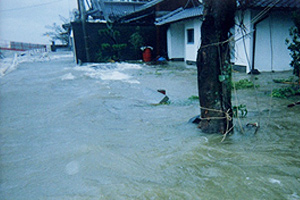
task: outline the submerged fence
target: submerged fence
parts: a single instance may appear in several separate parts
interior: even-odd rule
[[[21,42],[16,42],[0,41],[0,77],[1,77],[10,72],[14,70],[18,65],[19,64],[23,62],[28,62],[41,61],[48,60],[50,59],[48,55],[49,49],[50,48],[45,45],[41,44],[25,43]]]
[[[40,49],[44,49],[46,52],[47,46],[43,44],[26,43],[22,42],[6,41],[0,41],[0,50],[20,51],[24,51]]]

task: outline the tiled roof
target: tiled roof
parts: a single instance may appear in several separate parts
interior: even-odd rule
[[[149,2],[140,7],[138,11],[144,10],[151,7],[155,6],[155,5],[160,3],[164,1],[165,0],[153,0]]]
[[[105,7],[106,11],[109,16],[121,16],[134,12],[139,9],[142,5],[141,4],[125,3],[115,3],[105,2]]]
[[[134,12],[142,7],[147,2],[135,1],[123,1],[112,1],[104,0],[101,4],[99,0],[94,0],[96,1],[93,1],[95,5],[94,4],[93,10],[89,10],[88,12],[92,17],[97,18],[109,20],[107,18],[113,19]]]
[[[281,9],[296,9],[300,8],[300,0],[244,0],[244,3],[247,2],[246,5],[246,7],[251,8],[260,8],[271,7]]]
[[[176,10],[171,13],[168,14],[168,15],[157,19],[155,24],[157,25],[161,25],[168,24],[174,22],[180,21],[186,19],[195,17],[199,17],[199,16],[203,15],[203,8],[204,7],[201,6],[197,7],[186,9],[181,8]]]

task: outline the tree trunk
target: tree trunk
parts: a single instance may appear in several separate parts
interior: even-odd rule
[[[236,7],[236,0],[203,0],[204,10],[203,18],[204,17],[201,29],[201,38],[202,42],[197,57],[198,81],[198,90],[199,94],[201,118],[200,127],[204,133],[226,133],[232,130],[232,116],[231,93],[231,68],[230,63],[229,34],[230,29],[234,24],[234,15]]]

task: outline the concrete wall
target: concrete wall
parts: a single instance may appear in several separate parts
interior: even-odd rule
[[[290,70],[289,62],[291,62],[291,58],[289,54],[285,40],[290,37],[289,34],[289,30],[294,24],[291,18],[292,12],[276,11],[270,12],[270,15],[264,17],[263,20],[256,22],[256,33],[254,30],[254,23],[250,21],[259,14],[259,11],[253,11],[247,10],[244,14],[244,24],[245,26],[244,33],[240,27],[236,26],[235,31],[235,65],[247,66],[246,67],[248,73],[254,63],[254,68],[260,71],[277,71]],[[238,13],[236,19],[238,24],[238,20],[241,19],[241,13]],[[255,35],[255,45],[253,45],[254,33]],[[253,54],[253,48],[255,48],[254,55]]]
[[[278,11],[276,12],[272,12],[270,16],[261,22],[257,24],[256,29],[257,29],[256,34],[255,56],[254,63],[255,68],[261,71],[273,71],[271,70],[278,71],[289,70],[292,68],[288,65],[291,61],[291,58],[289,54],[289,51],[285,42],[286,38],[290,38],[289,34],[289,30],[294,24],[291,18],[291,12],[287,13]]]
[[[186,21],[185,26],[185,61],[190,61],[195,62],[197,57],[197,52],[200,47],[201,43],[201,28],[202,22],[199,17],[194,19]],[[194,30],[194,42],[193,44],[189,44],[187,41],[187,30],[193,28]]]
[[[185,60],[186,61],[190,61],[195,62],[196,60],[197,55],[197,51],[200,47],[201,43],[201,26],[202,22],[199,17],[194,19],[186,20],[179,22],[170,24],[170,26],[167,32],[167,43],[168,55],[169,59],[178,59],[180,58]],[[194,29],[194,43],[192,44],[187,42],[187,30],[189,29]]]
[[[167,43],[168,55],[169,59],[184,59],[185,54],[184,39],[184,24],[182,23],[174,23],[173,25],[172,23],[167,31]]]

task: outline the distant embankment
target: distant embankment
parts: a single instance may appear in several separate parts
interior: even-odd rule
[[[42,44],[26,43],[22,42],[6,41],[0,41],[0,50],[17,51],[26,51],[36,49],[44,49],[46,52],[47,48],[47,45]]]

